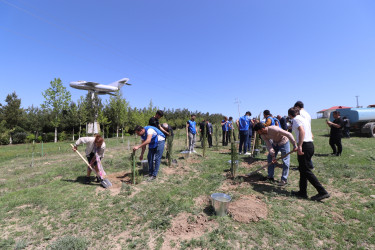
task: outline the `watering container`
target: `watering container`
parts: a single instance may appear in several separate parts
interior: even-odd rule
[[[215,212],[217,216],[226,216],[227,214],[228,205],[231,200],[231,196],[228,195],[223,193],[214,193],[211,195],[211,199],[212,205],[214,208]]]
[[[149,172],[148,161],[149,160],[142,160],[141,162],[142,168],[142,172],[143,174],[147,174]]]

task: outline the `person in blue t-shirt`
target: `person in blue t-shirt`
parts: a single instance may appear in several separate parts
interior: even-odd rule
[[[229,132],[228,118],[225,116],[221,123],[222,129],[222,145],[224,146],[228,145],[229,135],[228,130]]]
[[[248,137],[246,147],[248,152],[251,154],[251,141],[253,133],[253,127],[254,125],[252,119],[250,119],[249,124]]]
[[[196,125],[196,120],[195,122],[196,115],[193,114],[192,113],[191,118],[188,122],[187,120],[186,129],[186,134],[189,142],[188,149],[191,153],[196,153],[196,151],[194,149],[196,140],[196,136],[197,134],[199,135]]]
[[[236,122],[237,126],[239,129],[240,144],[239,145],[239,154],[242,154],[242,148],[245,155],[249,155],[251,154],[247,152],[247,142],[249,135],[249,131],[251,111],[247,111],[244,116],[240,117]]]
[[[149,149],[147,158],[148,162],[149,170],[149,177],[147,181],[152,181],[156,179],[164,149],[165,141],[165,136],[162,131],[157,128],[152,126],[148,126],[144,127],[137,125],[135,129],[136,135],[141,136],[142,144],[133,147],[134,152],[140,148],[142,148],[141,154],[139,159],[142,161],[145,150],[147,145],[149,145]]]

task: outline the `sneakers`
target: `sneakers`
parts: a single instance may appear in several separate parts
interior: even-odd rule
[[[304,194],[299,191],[291,191],[291,195],[296,197],[299,198],[308,199],[308,198],[307,194]]]
[[[90,184],[91,182],[91,178],[87,176],[86,176],[84,180],[84,184]]]
[[[318,194],[312,197],[311,196],[311,200],[316,201],[320,201],[322,200],[330,197],[329,193],[324,193],[326,194]]]
[[[96,176],[96,183],[100,183],[102,181],[101,178],[100,178]]]
[[[264,177],[260,180],[262,181],[275,182],[274,178],[271,178],[267,176],[265,177]]]
[[[198,153],[194,150],[192,152],[194,153]]]
[[[239,151],[239,155],[242,155],[241,151],[240,153]]]
[[[251,153],[247,152],[246,151],[245,155],[251,155]]]
[[[155,180],[157,178],[155,176],[151,176],[146,180],[149,182],[151,182]]]
[[[280,180],[277,185],[280,186],[286,186],[288,184],[286,180]]]

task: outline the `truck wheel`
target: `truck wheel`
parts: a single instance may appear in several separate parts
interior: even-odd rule
[[[370,126],[369,136],[371,137],[375,137],[375,125],[373,122]]]

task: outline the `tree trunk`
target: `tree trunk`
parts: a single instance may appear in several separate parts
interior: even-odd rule
[[[55,127],[55,135],[54,142],[57,143],[57,127]]]
[[[80,122],[79,131],[79,139],[81,136],[81,124]]]
[[[75,141],[74,130],[74,126],[73,129],[73,141]]]
[[[119,132],[118,134],[119,128],[117,125],[116,129],[117,139],[119,136]]]

